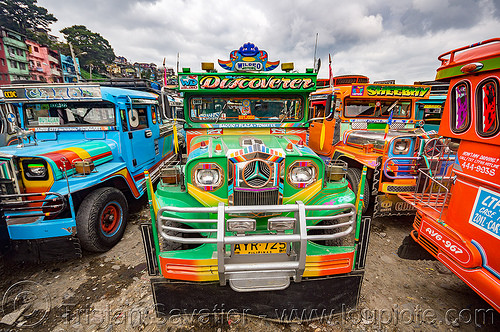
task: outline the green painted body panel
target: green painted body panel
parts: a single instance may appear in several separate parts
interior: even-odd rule
[[[436,75],[436,80],[449,79],[453,77],[456,77],[464,75],[470,75],[470,73],[464,73],[460,70],[465,64],[461,64],[456,66],[444,69],[438,71]],[[479,62],[483,64],[483,68],[473,73],[479,73],[487,71],[495,70],[500,68],[500,57],[494,57],[496,58],[486,59]]]

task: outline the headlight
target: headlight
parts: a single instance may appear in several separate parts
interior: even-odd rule
[[[192,181],[196,186],[201,187],[205,190],[212,191],[218,189],[223,183],[224,178],[223,173],[221,167],[214,163],[199,163],[193,168],[192,173]]]
[[[291,170],[291,178],[292,182],[297,183],[305,183],[310,182],[314,175],[314,168],[310,167],[297,167]]]
[[[393,153],[396,154],[406,154],[409,152],[411,145],[411,139],[405,138],[403,139],[397,139],[394,141],[393,148]]]
[[[48,173],[48,169],[46,161],[42,159],[23,159],[22,162],[23,169],[26,180],[47,180],[49,175]]]
[[[317,166],[313,162],[307,161],[296,161],[289,167],[288,178],[291,185],[297,188],[303,188],[317,181],[317,173],[318,175]]]
[[[197,183],[204,186],[216,184],[219,180],[219,174],[217,170],[209,169],[203,169],[197,171],[196,176]]]

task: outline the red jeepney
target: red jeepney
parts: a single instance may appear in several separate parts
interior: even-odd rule
[[[444,164],[450,154],[456,151],[457,155],[451,174],[437,176],[435,170],[420,170],[419,180],[417,186],[420,192],[400,194],[401,198],[414,205],[418,210],[413,226],[411,237],[458,276],[498,311],[500,311],[500,256],[496,251],[500,249],[500,120],[499,109],[500,77],[500,37],[453,50],[440,56],[441,65],[437,71],[436,80],[451,81],[439,132],[442,136],[450,138],[453,143],[446,145],[442,141],[436,140],[426,148],[436,154],[440,153],[440,159]],[[400,256],[411,255],[408,248],[411,244],[408,237],[400,248]]]

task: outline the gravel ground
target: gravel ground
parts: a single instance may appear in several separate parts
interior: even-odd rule
[[[231,315],[159,318],[155,315],[149,277],[147,273],[139,227],[140,223],[149,219],[145,202],[141,201],[132,216],[123,239],[109,252],[102,254],[85,253],[83,258],[67,262],[38,265],[16,264],[5,260],[0,262],[0,291],[3,295],[0,331],[30,330],[43,331],[190,331],[194,330],[219,331],[398,331],[496,331],[500,323],[500,316],[462,281],[437,261],[409,261],[400,259],[397,255],[397,249],[411,228],[412,218],[380,218],[373,221],[364,281],[357,310],[349,310],[333,317],[327,317],[311,322],[284,323],[239,315]],[[31,299],[31,306],[18,306],[21,297]],[[17,298],[16,309],[12,308]]]

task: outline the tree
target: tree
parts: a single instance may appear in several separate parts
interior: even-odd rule
[[[95,33],[89,30],[83,25],[75,25],[73,26],[64,28],[59,32],[63,33],[65,38],[68,43],[71,43],[76,53],[75,55],[79,58],[81,66],[82,66],[88,69],[91,64],[101,72],[106,71],[106,65],[112,63],[115,58],[114,52],[108,41],[98,33]]]
[[[16,31],[22,34],[30,36],[38,29],[49,30],[48,26],[58,20],[44,8],[36,5],[37,0],[0,0],[0,22],[5,27]]]

